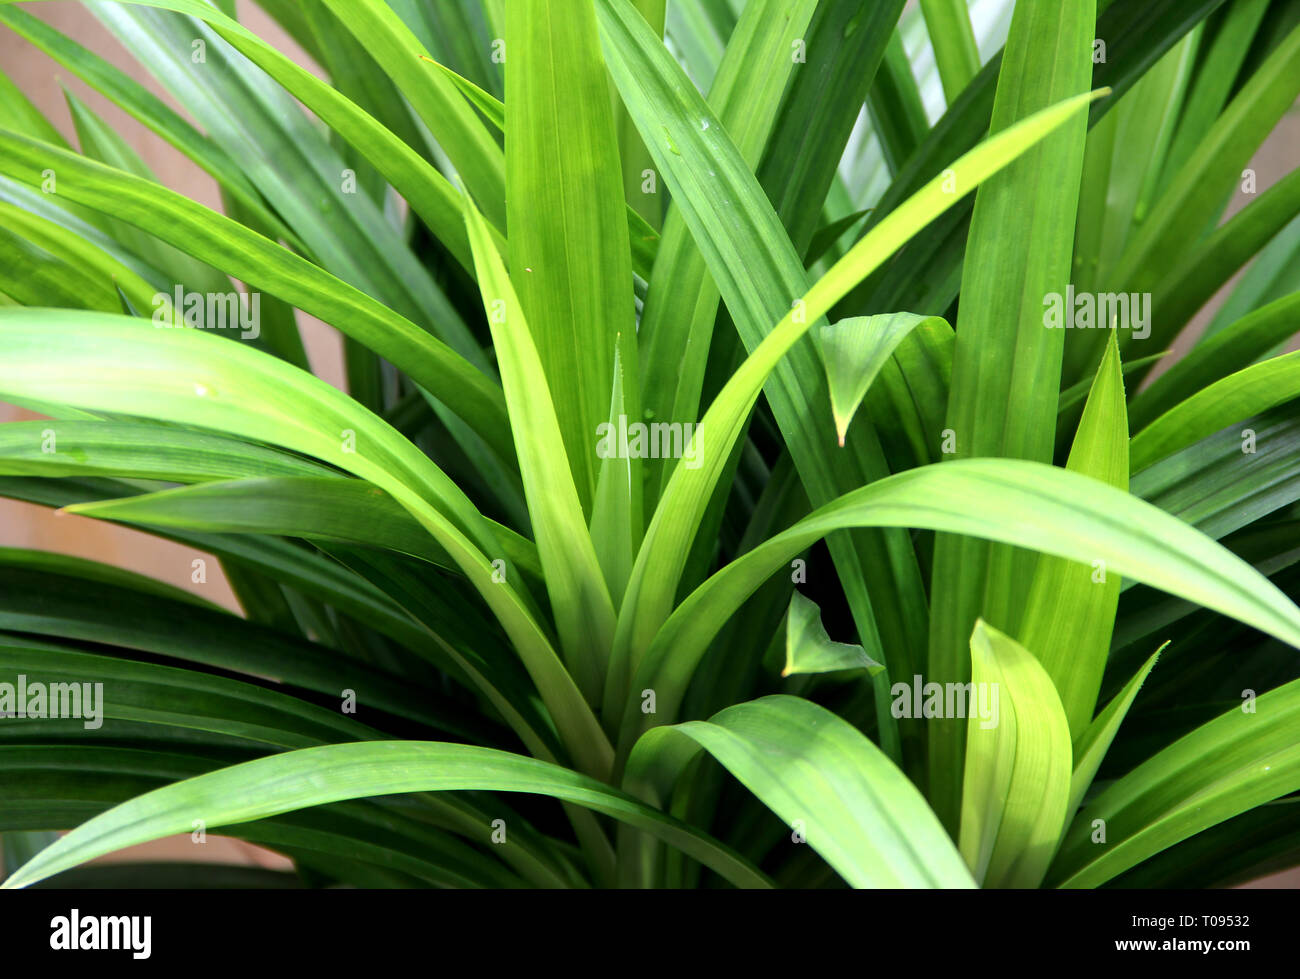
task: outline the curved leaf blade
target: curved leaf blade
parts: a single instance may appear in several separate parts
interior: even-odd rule
[[[1170,846],[1216,824],[1300,788],[1300,746],[1294,735],[1300,720],[1300,683],[1298,679],[1271,691],[1199,727],[1111,784],[1078,814],[1070,828],[1047,881],[1060,887],[1096,887]],[[1106,843],[1094,843],[1096,820],[1104,821]]]
[[[615,789],[560,766],[493,749],[446,743],[386,741],[329,745],[297,750],[228,767],[137,796],[84,823],[9,877],[0,887],[9,889],[27,886],[103,854],[178,832],[188,832],[198,817],[210,828],[254,820],[336,801],[402,793],[467,790],[536,793],[555,797],[632,824],[680,848],[740,887],[769,887],[765,877],[732,851],[679,821],[654,810]]]
[[[1039,463],[1007,459],[967,459],[935,464],[895,475],[843,497],[754,548],[715,574],[680,604],[654,638],[641,663],[635,687],[658,689],[658,718],[672,717],[676,705],[670,694],[687,682],[712,638],[742,603],[767,579],[815,541],[835,530],[861,525],[923,528],[982,537],[1089,564],[1099,558],[1116,572],[1238,619],[1300,649],[1300,611],[1287,596],[1247,563],[1181,521],[1136,498],[1088,477]],[[636,734],[637,717],[624,724],[624,739]]]
[[[1023,646],[979,620],[970,638],[972,687],[966,697],[967,732],[960,837],[961,852],[979,884],[993,887],[1038,887],[1051,861],[1066,820],[1072,758],[1068,722],[1049,674]]]
[[[974,885],[956,849],[919,792],[874,744],[847,722],[824,708],[794,696],[776,695],[730,707],[706,721],[695,721],[653,729],[642,737],[629,760],[628,778],[652,790],[663,786],[698,749],[707,750],[770,809],[804,835],[808,844],[854,887],[935,887],[968,888]],[[679,739],[689,739],[699,745],[691,752],[682,752]]]

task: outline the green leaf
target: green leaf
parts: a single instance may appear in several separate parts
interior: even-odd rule
[[[970,204],[963,204],[917,238],[894,264],[864,284],[849,297],[839,315],[844,316],[901,308],[943,314],[958,294],[965,251]],[[1108,88],[1120,97],[1174,44],[1225,0],[1148,0],[1142,4],[1100,0],[1095,37],[1107,41],[1107,61],[1093,66],[1092,86]],[[991,111],[1002,59],[1001,51],[984,66],[959,99],[934,126],[876,205],[876,216],[886,215],[923,183],[939,173],[954,155],[969,148],[988,134]],[[1112,99],[1093,106],[1089,125],[1096,125],[1116,102]],[[920,283],[916,281],[915,270],[925,270]]]
[[[1300,170],[1293,170],[1195,246],[1153,290],[1152,308],[1161,310],[1150,326],[1155,343],[1170,341],[1214,295],[1245,265],[1270,243],[1286,245],[1286,228],[1300,213]],[[1217,336],[1217,330],[1209,330],[1201,341]],[[1225,304],[1220,313],[1231,313]],[[1259,305],[1275,297],[1267,296]],[[1248,308],[1239,315],[1252,311]]]
[[[91,2],[89,8],[169,89],[215,139],[235,150],[240,167],[304,242],[313,258],[329,271],[433,331],[456,347],[462,356],[473,357],[468,331],[433,279],[369,195],[348,193],[344,160],[281,85],[203,22],[149,5]],[[247,32],[210,5],[192,0],[166,0],[169,7],[199,12],[231,26],[232,37]],[[353,377],[377,375],[377,363],[362,351],[349,351]],[[371,384],[356,392],[370,408],[378,408],[377,385]],[[204,59],[194,61],[193,40],[203,41]],[[249,46],[269,47],[259,40]],[[318,89],[332,90],[318,82]]]
[[[1300,395],[1300,351],[1264,361],[1234,373],[1198,390],[1190,397],[1165,412],[1133,436],[1130,447],[1132,471],[1137,472],[1230,425]]]
[[[663,198],[656,193],[645,193],[645,172],[653,169],[653,160],[631,117],[623,106],[615,100],[614,113],[625,198],[631,211],[643,220],[651,230],[660,227],[663,215]],[[667,0],[633,0],[634,4],[656,35],[663,37],[666,23]]]
[[[979,70],[980,61],[966,0],[921,0],[921,9],[932,44],[946,99],[951,105]]]
[[[503,403],[497,385],[456,352],[391,309],[270,240],[225,217],[156,184],[12,134],[0,133],[0,171],[39,188],[43,169],[53,166],[59,172],[59,194],[148,231],[247,284],[250,289],[264,289],[306,312],[319,317],[404,370],[416,382],[432,392],[477,431],[505,460],[512,457]]]
[[[703,0],[699,3],[683,3],[676,0],[668,5],[666,13],[667,41],[682,53],[680,57],[692,81],[700,91],[707,91],[711,86],[725,51],[727,41],[735,29],[738,13],[728,0]]]
[[[1124,281],[1116,283],[1125,292],[1151,292],[1191,247],[1198,243],[1217,215],[1225,197],[1260,144],[1300,93],[1300,74],[1293,69],[1300,52],[1300,24],[1283,39],[1244,85],[1180,170],[1117,262]]]
[[[1214,333],[1202,339],[1136,395],[1130,407],[1131,419],[1139,431],[1162,414],[1233,372],[1245,369],[1296,333],[1296,319],[1300,309],[1300,292],[1294,292],[1258,308]]]
[[[1041,883],[1066,822],[1072,755],[1067,719],[1050,677],[1030,651],[979,619],[970,639],[972,687],[967,687],[965,703],[967,730],[960,840],[961,851],[977,882],[986,887],[1036,887]]]
[[[1048,884],[1064,887],[1095,887],[1170,846],[1216,824],[1300,788],[1300,747],[1294,735],[1300,719],[1300,683],[1298,679],[1250,700],[1192,731],[1109,785],[1073,821],[1049,875]],[[1106,842],[1092,842],[1103,827]]]
[[[875,379],[900,344],[915,329],[937,318],[904,313],[893,313],[876,316],[849,318],[821,328],[818,334],[823,358],[826,368],[832,407],[840,446],[844,445],[850,422]]]
[[[939,461],[942,447],[933,434],[942,432],[950,385],[952,354],[956,336],[946,321],[934,317],[921,324],[901,342],[878,376],[876,384],[868,391],[866,401],[868,417],[883,419],[878,428],[891,471],[896,472]]]
[[[805,264],[810,267],[814,265],[828,253],[845,234],[856,227],[870,213],[871,209],[866,209],[848,214],[817,229],[813,235],[804,257]]]
[[[156,290],[152,284],[113,255],[56,222],[0,200],[0,218],[3,222],[4,248],[8,259],[0,276],[0,283],[11,296],[31,306],[54,302],[75,307],[114,311],[119,308],[118,290],[123,291],[134,305],[146,309],[160,308],[154,301]],[[163,308],[170,309],[170,303],[164,300]]]
[[[762,583],[812,543],[834,530],[863,525],[915,527],[974,536],[1030,548],[1081,563],[1104,560],[1110,570],[1238,619],[1300,649],[1300,611],[1280,590],[1242,560],[1177,519],[1140,500],[1089,477],[1058,468],[1020,460],[971,459],[931,465],[895,475],[845,496],[749,551],[711,577],[680,604],[656,635],[640,663],[635,689],[657,689],[657,719],[672,718],[675,707],[673,692],[686,684],[715,633]],[[625,727],[625,738],[639,721],[633,717]]]
[[[459,570],[446,552],[403,507],[384,491],[362,480],[304,476],[284,476],[209,482],[121,499],[72,505],[63,509],[80,515],[135,524],[224,533],[265,534],[346,541],[413,555],[449,571]],[[490,522],[492,531],[511,563],[533,578],[542,576],[535,549],[530,542],[501,525]]]
[[[64,575],[156,596],[172,602],[181,601],[210,611],[225,613],[224,608],[192,592],[122,568],[69,555],[45,551],[0,547],[0,565],[10,568]]]
[[[254,823],[230,825],[227,833],[297,857],[308,853],[315,859],[331,855],[398,870],[414,879],[445,887],[521,887],[519,877],[503,870],[498,862],[441,829],[430,820],[465,833],[466,812],[479,828],[487,823],[488,816],[462,803],[435,801],[422,806],[418,816],[397,810],[389,800],[337,803],[325,809],[295,812]],[[206,773],[232,759],[232,752],[148,744],[145,748],[37,746],[0,747],[0,767],[17,786],[3,815],[21,822],[29,812],[43,825],[70,826],[170,780],[179,780]],[[520,820],[512,820],[512,841],[520,842],[519,852],[536,845]],[[444,814],[460,809],[460,820],[445,820]],[[555,886],[556,876],[553,870],[543,886]],[[513,851],[501,857],[517,865]],[[494,814],[503,808],[497,802]]]
[[[1300,217],[1296,217],[1278,233],[1256,256],[1254,260],[1242,274],[1227,300],[1219,309],[1201,337],[1202,341],[1216,334],[1249,313],[1273,301],[1300,290],[1300,263],[1295,259],[1300,253]]]
[[[1246,526],[1300,498],[1300,414],[1293,402],[1243,420],[1239,429],[1234,425],[1167,457],[1139,472],[1132,481],[1133,492],[1217,540]],[[1241,435],[1248,429],[1254,433],[1254,453],[1242,451],[1252,446]]]
[[[59,132],[32,103],[17,85],[4,73],[0,72],[0,122],[0,128],[9,129],[42,141],[67,149],[72,148]],[[0,22],[8,22],[9,11],[0,10]]]
[[[796,342],[858,281],[892,254],[912,234],[954,203],[957,197],[944,189],[944,177],[935,179],[883,221],[795,303],[730,380],[694,433],[700,464],[694,468],[677,465],[652,520],[633,573],[620,632],[633,649],[642,649],[668,613],[692,537],[745,420],[769,376]],[[1033,116],[993,138],[953,164],[959,188],[968,192],[1095,98],[1096,94],[1076,97]]]
[[[843,670],[866,670],[873,675],[884,667],[867,656],[860,645],[838,643],[830,639],[822,623],[820,609],[814,602],[796,591],[792,596],[787,621],[786,648],[786,663],[781,676],[813,674]]]
[[[1181,170],[1219,116],[1228,100],[1242,65],[1248,55],[1251,44],[1269,6],[1269,0],[1244,0],[1225,5],[1222,18],[1202,55],[1164,165],[1164,180],[1166,184]]]
[[[422,484],[431,499],[440,499],[465,529],[485,543],[493,540],[471,503],[425,456],[383,422],[327,383],[266,355],[201,330],[158,329],[128,317],[57,310],[3,310],[0,327],[10,342],[0,384],[10,398],[30,397],[169,422],[223,430],[226,434],[276,445],[324,460],[385,487]],[[57,336],[68,346],[56,365],[49,362],[48,348]]]
[[[630,338],[621,351],[629,379],[636,377],[635,320],[627,222],[615,126],[593,4],[579,2],[563,17],[554,16],[546,0],[517,0],[507,6],[507,117],[506,162],[511,280],[536,344],[583,509],[590,514],[597,478],[596,431],[607,419],[615,346],[620,335]],[[625,384],[624,396],[636,417],[639,400],[636,384]]]
[[[88,654],[49,643],[0,635],[0,665],[7,674],[26,674],[29,682],[103,684],[95,706],[105,731],[113,731],[119,721],[133,721],[195,731],[214,732],[277,749],[303,747],[346,740],[372,740],[380,737],[375,730],[338,711],[248,683],[189,669],[180,669],[110,656]],[[31,723],[38,727],[46,719],[32,719]]]
[[[430,57],[422,56],[421,60],[425,60],[457,88],[460,92],[485,118],[496,130],[504,134],[506,130],[506,112],[504,103],[471,81]]]
[[[633,271],[644,279],[650,278],[658,248],[659,234],[651,224],[629,205],[627,212]],[[506,130],[506,113],[504,104],[474,84],[433,59],[425,58],[429,63],[455,85],[471,104],[475,106],[496,129],[504,134]],[[642,178],[638,176],[638,185]]]
[[[229,279],[210,267],[191,258],[173,247],[159,241],[153,236],[122,222],[110,220],[114,237],[166,277],[164,283],[168,294],[178,283],[195,292],[228,292],[232,288]],[[98,161],[156,182],[157,178],[126,141],[69,91],[65,90],[65,97],[76,128],[82,153]],[[142,305],[136,302],[140,310],[151,309],[153,304]],[[306,368],[305,358],[296,365]]]
[[[457,195],[449,181],[407,144],[340,93],[288,59],[251,32],[203,5],[184,0],[139,0],[179,10],[206,19],[224,39],[283,86],[357,150],[392,184],[462,265],[469,267],[468,249],[460,219]]]
[[[554,796],[637,826],[682,849],[738,886],[767,887],[767,879],[736,854],[705,835],[597,781],[558,766],[501,751],[460,744],[390,741],[332,745],[297,750],[225,768],[138,796],[81,825],[9,877],[0,888],[24,887],[101,855],[164,836],[191,830],[194,818],[202,818],[209,829],[262,818],[335,801],[410,792],[470,790],[516,792]]]
[[[158,330],[127,317],[45,310],[36,311],[0,308],[0,331],[7,343],[7,356],[0,364],[0,390],[10,401],[27,397],[220,429],[228,433],[281,446],[323,459],[379,486],[395,498],[436,538],[499,618],[553,714],[568,747],[589,771],[604,771],[613,753],[569,674],[564,670],[527,596],[505,565],[505,581],[497,580],[493,560],[505,561],[488,525],[461,490],[416,447],[337,389],[272,357],[198,330]],[[62,354],[53,362],[49,352],[57,341]]]
[[[1268,803],[1221,823],[1163,851],[1114,879],[1114,887],[1155,889],[1172,887],[1225,888],[1248,884],[1270,875],[1294,869],[1300,859],[1300,830],[1296,830],[1296,819],[1300,811],[1300,798],[1293,797]]]
[[[929,131],[929,121],[909,58],[903,43],[901,31],[893,30],[890,35],[879,73],[868,95],[867,108],[890,176],[897,175]]]
[[[1072,814],[1076,812],[1140,689],[1156,663],[1161,652],[1169,644],[1165,642],[1143,665],[1129,682],[1075,740],[1073,749],[1074,765],[1070,788],[1070,798],[1067,813]]]
[[[199,551],[251,567],[310,598],[326,604],[369,625],[453,677],[481,691],[527,745],[538,747],[543,758],[556,756],[544,714],[531,695],[527,677],[519,664],[482,654],[485,632],[490,654],[496,653],[496,635],[467,619],[465,604],[437,603],[437,590],[427,589],[414,596],[410,587],[398,587],[392,565],[383,567],[383,575],[373,564],[360,566],[355,554],[337,561],[283,539],[195,533],[154,527],[151,532]],[[108,480],[1,479],[0,494],[49,507],[131,495],[136,488]]]
[[[334,471],[321,464],[293,454],[209,432],[138,422],[63,420],[15,422],[0,426],[0,473],[5,475],[62,476],[117,476],[187,483],[209,480],[285,476],[326,476]]]
[[[206,137],[146,88],[107,61],[68,38],[22,8],[10,6],[11,0],[4,0],[0,5],[0,21],[71,71],[199,165],[265,224],[295,244],[302,244],[267,207],[260,193],[244,174],[237,163],[220,145]],[[61,136],[51,140],[49,133],[20,129],[23,134],[68,149]],[[206,8],[215,16],[221,16],[214,8]]]
[[[707,721],[693,721],[649,731],[639,741],[628,763],[628,782],[650,795],[661,795],[682,768],[702,748],[710,753],[854,887],[972,887],[972,882],[954,846],[915,787],[865,736],[832,712],[800,698],[777,695],[727,708]]]
[[[905,4],[900,0],[885,0],[869,4],[818,3],[804,34],[800,52],[807,60],[795,68],[757,176],[795,247],[811,266],[817,257],[813,239],[820,222],[841,193],[847,200],[850,196],[839,175],[841,160],[851,159],[850,138],[882,64],[888,67],[887,47]],[[846,201],[845,211],[860,209]]]
[[[418,38],[384,0],[323,0],[385,71],[450,158],[465,183],[495,227],[504,231],[506,218],[505,163],[500,147],[456,87],[439,74],[429,72],[421,59],[430,57]]]
[[[644,532],[643,496],[635,490],[642,475],[640,460],[630,458],[631,452],[615,452],[606,455],[601,461],[589,530],[615,609],[621,605],[634,560]],[[616,345],[607,433],[619,432],[620,416],[629,417],[629,406],[624,393],[625,369],[619,348],[623,344]]]
[[[1018,640],[1032,651],[1054,683],[1066,715],[1072,738],[1077,738],[1092,718],[1109,650],[1121,584],[1119,577],[1097,562],[1085,565],[1043,556],[1038,561],[1027,599]],[[1123,380],[1116,338],[1114,332],[1093,384],[1066,467],[1124,491],[1128,489],[1128,430]]]
[[[1086,130],[1084,118],[1074,117],[1059,131],[1024,154],[977,192],[967,250],[979,260],[964,263],[946,428],[953,434],[957,458],[992,456],[1050,462],[1054,446],[1064,332],[1043,328],[1043,296],[1065,292],[1069,278]],[[965,682],[969,667],[969,634],[978,617],[1014,636],[1018,628],[1036,557],[1024,549],[942,536],[935,539],[927,676],[933,682]],[[1092,73],[1091,49],[1096,25],[1096,0],[1069,0],[1061,3],[1016,5],[1000,73],[989,132],[999,133],[1018,120],[1087,89]],[[960,806],[964,727],[951,718],[929,725],[929,798],[947,827],[955,827]]]
[[[489,235],[487,225],[467,196],[464,208],[482,296],[491,330],[511,418],[511,426],[545,582],[568,666],[591,704],[597,702],[614,630],[614,609],[591,538],[563,439],[563,426],[551,391],[564,388],[563,377],[549,377],[529,319]]]
[[[57,839],[58,833],[50,831],[14,831],[4,833],[0,843],[0,865],[7,873],[15,870]]]
[[[1115,277],[1115,263],[1127,242],[1145,220],[1159,173],[1178,115],[1200,35],[1199,29],[1192,31],[1157,62],[1120,101],[1111,118],[1104,123],[1110,132],[1108,149],[1113,158],[1105,170],[1104,202],[1098,212],[1085,217],[1097,225],[1095,249],[1087,254],[1082,276],[1074,284],[1079,291],[1107,291]]]
[[[798,254],[739,150],[727,138],[727,131],[625,0],[600,0],[597,7],[607,57],[615,82],[673,193],[673,198],[707,263],[747,350],[754,352],[810,285]],[[845,588],[860,640],[870,654],[884,660],[886,645],[899,658],[920,644],[925,628],[925,595],[912,543],[906,535],[868,533],[859,539],[836,535],[828,543]],[[851,453],[835,452],[832,419],[809,409],[827,398],[825,377],[811,339],[797,344],[766,386],[767,399],[812,500],[822,503],[889,471],[872,437],[852,447]],[[616,645],[605,702],[606,713],[613,718],[623,707],[633,642]],[[883,730],[890,751],[898,750],[889,717]],[[866,560],[866,554],[886,553],[889,561]],[[676,586],[675,574],[662,582],[666,591]]]
[[[370,114],[404,144],[428,160],[435,159],[432,141],[416,121],[408,105],[379,65],[328,7],[320,3],[300,5],[304,29],[311,34],[317,54],[312,55],[327,71],[332,87]],[[372,165],[361,150],[346,143],[339,133],[333,133],[330,141],[342,154],[349,167],[356,172],[358,187],[382,204],[388,183],[381,172]]]
[[[361,704],[369,703],[374,710],[437,727],[440,721],[421,695],[392,674],[339,655],[323,646],[294,640],[266,628],[255,626],[223,610],[218,611],[103,579],[69,574],[66,567],[56,572],[16,563],[0,567],[0,582],[5,586],[0,599],[0,629],[86,642],[97,642],[266,678],[336,699],[345,688],[355,690]]]
[[[1072,417],[1080,414],[1096,378],[1095,374],[1061,391],[1058,410],[1058,445],[1062,435],[1069,435],[1077,429],[1077,422]],[[1173,351],[1166,351],[1121,364],[1121,371],[1125,377],[1136,371],[1149,367],[1170,355]],[[1133,407],[1129,405],[1129,412],[1131,417]]]
[[[503,15],[498,18],[487,0],[463,0],[442,4],[429,4],[416,0],[390,0],[389,4],[435,56],[478,85],[499,97],[504,90],[503,73],[496,48],[492,42],[504,36]]]
[[[640,326],[642,349],[642,379],[647,417],[657,421],[687,423],[697,418],[720,296],[730,302],[732,296],[719,279],[709,253],[710,242],[700,243],[691,213],[699,207],[715,208],[712,219],[728,220],[726,200],[758,190],[753,177],[778,117],[782,95],[796,70],[790,46],[803,38],[816,5],[808,0],[759,0],[748,5],[727,47],[705,103],[694,90],[679,90],[670,108],[655,100],[652,113],[644,103],[649,93],[619,89],[673,195]],[[743,162],[730,172],[732,160],[696,164],[693,142],[707,146],[715,133],[725,133]],[[672,467],[668,462],[648,466],[656,495]],[[718,200],[685,201],[679,191],[681,180],[690,179],[695,192]],[[636,31],[635,12],[620,3],[618,13],[628,30]],[[642,30],[640,56],[663,58],[666,52],[648,46],[649,39]],[[616,85],[621,77],[617,65],[629,55],[620,51],[609,54]],[[605,7],[598,4],[607,45],[618,35],[611,33]],[[756,79],[751,67],[758,62],[773,67]],[[645,74],[649,66],[636,63],[637,74]],[[682,173],[687,159],[693,164],[691,173]],[[682,78],[662,81],[680,86]],[[745,181],[738,189],[733,182],[739,178]]]

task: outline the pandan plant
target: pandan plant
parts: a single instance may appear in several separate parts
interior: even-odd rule
[[[93,857],[171,834],[235,836],[285,855],[309,885],[485,887],[1202,887],[1248,879],[1300,860],[1300,409],[1300,353],[1278,353],[1300,328],[1300,173],[1254,172],[1250,162],[1300,94],[1300,5],[1290,0],[314,0],[257,0],[301,50],[291,57],[240,22],[253,5],[225,0],[96,0],[84,4],[171,94],[185,114],[41,20],[41,4],[0,3],[0,22],[178,149],[217,181],[220,212],[167,189],[96,110],[70,93],[71,141],[0,75],[0,398],[41,416],[0,426],[0,494],[149,532],[220,565],[243,609],[239,616],[173,584],[43,550],[0,550],[0,742],[0,813],[10,887],[91,881]],[[299,313],[343,334],[347,394],[311,373]],[[1247,262],[1206,329],[1165,358],[1196,316]],[[203,887],[228,882],[231,868],[193,863],[167,877]],[[117,866],[122,886],[156,883],[150,867]]]

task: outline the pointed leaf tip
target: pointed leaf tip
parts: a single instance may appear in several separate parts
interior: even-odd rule
[[[781,676],[831,672],[843,670],[865,669],[872,675],[884,667],[869,657],[861,645],[839,643],[830,639],[822,622],[820,609],[816,603],[796,591],[792,594],[787,621],[787,658]]]
[[[893,313],[870,316],[847,318],[820,329],[817,334],[826,371],[833,415],[840,447],[844,446],[849,425],[876,377],[898,347],[914,329],[940,318],[907,313]]]

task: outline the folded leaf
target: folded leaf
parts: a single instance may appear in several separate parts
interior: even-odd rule
[[[868,670],[873,676],[884,667],[868,657],[860,645],[839,643],[830,639],[822,623],[820,610],[815,603],[796,591],[792,596],[787,620],[786,661],[782,676],[823,673],[841,670]]]
[[[967,730],[960,841],[962,853],[977,882],[990,887],[1036,887],[1041,883],[1066,822],[1072,759],[1068,723],[1052,681],[1037,659],[1012,639],[979,620],[970,641],[972,663],[971,684],[965,695]]]
[[[940,318],[904,313],[894,313],[865,317],[852,317],[821,328],[817,335],[826,369],[837,433],[842,447],[852,418],[875,379],[898,347],[911,331]]]

